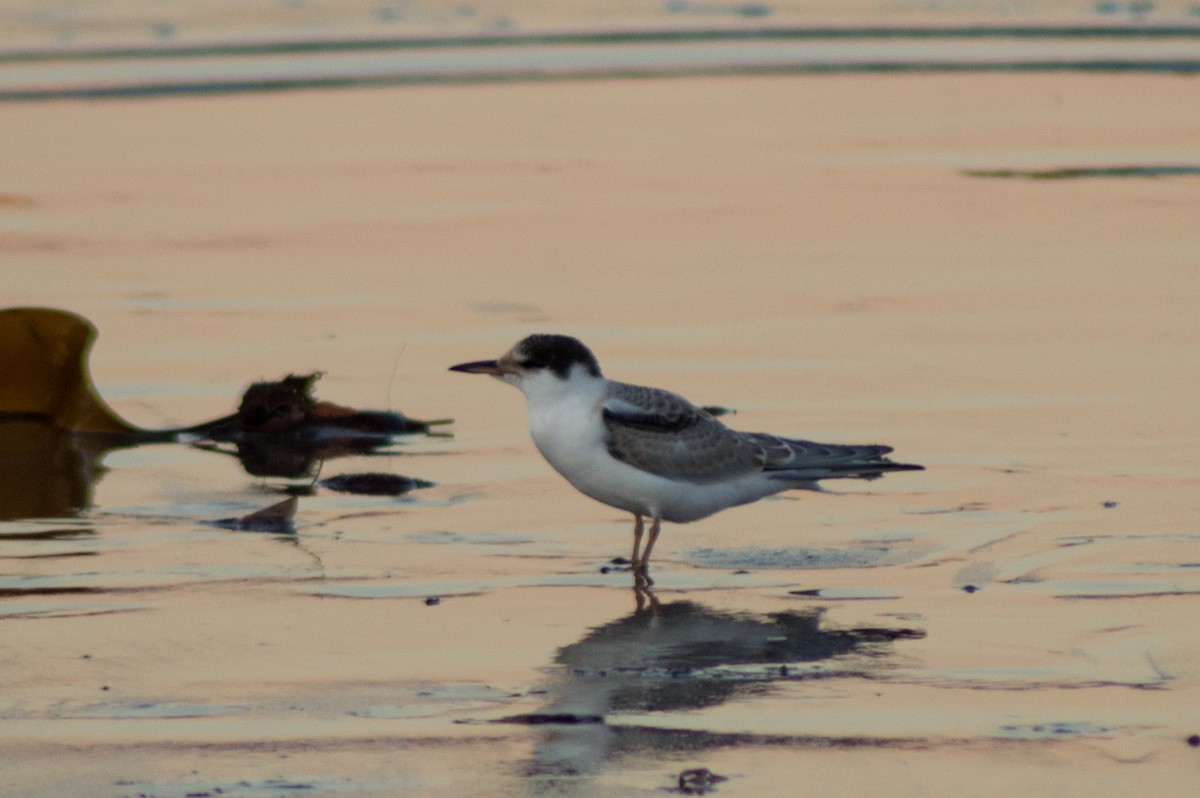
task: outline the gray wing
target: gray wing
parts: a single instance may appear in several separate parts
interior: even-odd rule
[[[854,478],[873,479],[888,471],[921,470],[922,466],[892,462],[884,456],[893,450],[885,445],[851,445],[825,444],[760,433],[743,433],[730,429],[674,392],[614,382],[601,412],[608,432],[606,443],[610,455],[639,469],[668,478],[699,484],[716,482],[760,472],[784,482],[806,483],[828,478]]]
[[[671,479],[700,484],[712,483],[763,470],[767,457],[764,447],[752,437],[730,429],[677,394],[657,389],[614,382],[603,407],[603,417],[608,433],[606,442],[609,453],[614,457],[639,469]]]

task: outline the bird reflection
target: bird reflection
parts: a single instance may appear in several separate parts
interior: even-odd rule
[[[894,639],[923,637],[919,630],[870,628],[840,630],[821,628],[822,611],[789,611],[767,615],[726,612],[688,601],[659,603],[648,590],[633,613],[590,631],[582,640],[560,649],[555,658],[558,669],[548,690],[549,700],[540,712],[507,719],[513,722],[545,724],[546,731],[528,764],[528,774],[547,784],[559,777],[575,777],[597,771],[605,761],[627,751],[705,744],[679,738],[681,734],[705,735],[605,723],[613,713],[677,712],[709,707],[768,689],[771,683],[788,680],[863,677],[884,666],[882,656]],[[710,744],[720,744],[719,735],[707,735]]]

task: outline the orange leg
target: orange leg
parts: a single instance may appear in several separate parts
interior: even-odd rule
[[[660,519],[654,518],[650,528],[648,537],[640,561],[635,567],[635,570],[645,575],[652,551],[660,533]]]

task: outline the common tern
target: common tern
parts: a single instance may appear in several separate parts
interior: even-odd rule
[[[492,376],[521,390],[525,397],[532,440],[545,459],[578,490],[599,502],[634,514],[632,568],[636,576],[649,582],[646,570],[663,521],[686,523],[790,489],[820,490],[818,480],[837,478],[874,479],[889,471],[921,470],[924,466],[893,462],[884,456],[893,450],[889,446],[824,444],[767,434],[735,431],[674,392],[606,380],[593,353],[579,340],[564,335],[540,334],[524,338],[498,359],[475,361],[452,366],[451,371]],[[643,550],[644,517],[651,521]]]

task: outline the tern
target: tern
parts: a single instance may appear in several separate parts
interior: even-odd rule
[[[636,576],[648,582],[647,567],[663,521],[686,523],[790,489],[821,490],[818,480],[837,478],[873,479],[891,471],[922,470],[924,466],[893,462],[884,456],[892,451],[890,446],[824,444],[767,434],[735,431],[674,392],[606,380],[593,353],[581,341],[565,335],[539,334],[525,337],[499,358],[452,365],[451,371],[492,376],[521,390],[525,397],[532,440],[550,465],[579,491],[599,502],[634,514],[632,568]],[[643,550],[644,517],[651,521]]]

